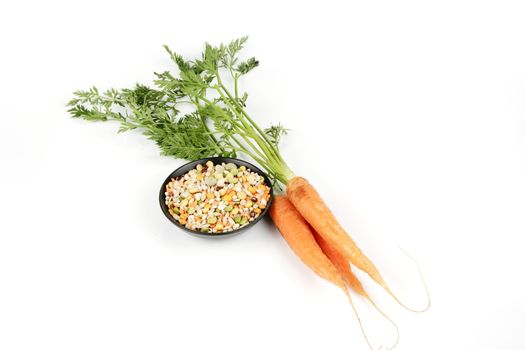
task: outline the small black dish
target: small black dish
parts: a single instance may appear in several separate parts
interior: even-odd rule
[[[169,175],[162,184],[159,195],[159,200],[162,211],[171,222],[180,228],[196,236],[205,237],[223,237],[235,235],[255,225],[261,218],[265,216],[269,209],[273,199],[273,190],[269,179],[266,174],[257,167],[250,163],[240,159],[224,157],[212,157],[201,159],[187,163],[178,168]],[[238,167],[243,166],[260,175],[264,178],[265,182],[270,188],[270,197],[265,208],[255,220],[235,230],[222,233],[207,233],[189,229],[179,223],[169,212],[168,207],[165,203],[165,198],[166,186],[172,179],[185,174],[196,167],[199,164],[205,165],[206,161],[211,161],[215,164],[228,163],[235,163]]]

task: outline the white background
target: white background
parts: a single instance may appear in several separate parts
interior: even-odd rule
[[[161,46],[167,44],[187,57],[198,55],[205,40],[216,44],[244,35],[251,35],[246,55],[255,55],[262,63],[241,85],[250,93],[249,110],[262,125],[276,120],[293,130],[283,143],[283,153],[295,172],[308,178],[319,190],[342,223],[379,267],[402,299],[415,308],[424,304],[423,290],[414,265],[398,250],[398,245],[410,252],[423,268],[434,304],[425,314],[412,314],[398,307],[366,279],[365,284],[402,329],[400,349],[525,349],[525,285],[523,281],[525,214],[525,10],[520,1],[384,1],[320,2],[176,1],[96,2],[20,1],[0,5],[0,158],[0,349],[291,349],[366,348],[347,300],[341,292],[309,271],[293,254],[269,220],[234,238],[213,241],[194,238],[175,228],[160,212],[157,196],[160,184],[183,161],[160,157],[157,147],[138,133],[116,134],[117,125],[71,120],[64,106],[74,89],[120,87],[151,80],[153,72],[173,68]],[[374,347],[392,342],[393,332],[362,300],[357,301]]]

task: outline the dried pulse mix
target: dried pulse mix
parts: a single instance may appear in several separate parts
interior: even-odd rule
[[[258,174],[243,166],[238,167],[232,163],[214,164],[209,160],[205,165],[200,164],[182,176],[171,180],[166,186],[166,198],[165,202],[169,209],[169,213],[182,225],[190,229],[198,231],[216,233],[232,231],[241,227],[256,219],[267,206],[270,196],[270,187],[264,183],[264,178]]]

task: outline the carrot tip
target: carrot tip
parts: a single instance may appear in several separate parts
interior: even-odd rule
[[[360,317],[354,304],[348,289],[343,289],[350,303],[354,313],[356,317],[362,333],[370,349],[373,350],[373,348],[367,336],[365,331]]]
[[[366,297],[381,315],[387,319],[395,328],[397,335],[395,343],[390,347],[386,347],[382,345],[379,346],[378,350],[384,350],[382,349],[390,350],[394,349],[397,345],[399,341],[400,336],[399,329],[396,323],[388,316],[368,297]],[[373,348],[367,336],[363,325],[354,303],[348,290],[349,289],[345,289],[344,291],[350,303],[354,313],[356,317],[366,342],[370,349],[373,350]]]
[[[431,306],[431,302],[430,293],[421,269],[417,261],[402,248],[399,245],[398,248],[417,266],[419,276],[425,289],[427,299],[427,303],[425,307],[421,309],[414,309],[407,306],[399,300],[387,286],[383,284],[383,287],[392,297],[399,305],[409,311],[417,313],[422,313],[428,310]]]
[[[389,350],[392,350],[398,345],[400,337],[400,333],[399,329],[397,325],[383,310],[379,308],[375,302],[369,297],[368,296],[368,300],[380,314],[390,322],[394,327],[397,335],[394,344],[390,347],[385,349]],[[379,348],[381,349],[384,347],[382,346]]]

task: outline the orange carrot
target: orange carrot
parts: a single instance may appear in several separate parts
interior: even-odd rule
[[[365,254],[361,250],[339,223],[313,186],[305,179],[301,177],[294,177],[288,183],[286,191],[289,199],[300,213],[318,234],[326,240],[329,244],[332,247],[347,260],[366,273],[402,306],[410,311],[419,312],[424,311],[430,307],[430,298],[426,307],[422,310],[414,310],[404,305],[392,292],[384,280],[379,271]]]
[[[288,199],[284,196],[275,196],[270,210],[270,215],[276,226],[291,248],[300,259],[318,275],[322,278],[332,283],[341,289],[345,294],[349,300],[356,316],[366,341],[371,349],[372,347],[364,331],[362,323],[346,286],[343,278],[337,268],[323,252],[314,238],[313,233],[309,225]]]
[[[321,236],[315,231],[313,231],[315,240],[325,254],[331,261],[338,270],[345,280],[348,285],[357,293],[365,298],[370,299],[362,284],[351,270],[351,267],[346,258],[342,255]]]
[[[285,196],[275,196],[272,205],[270,208],[270,214],[276,226],[289,245],[299,258],[317,274],[322,278],[327,280],[342,289],[345,289],[345,281],[337,269],[327,256],[323,252],[315,240],[311,230],[308,224]]]
[[[360,249],[352,239],[341,226],[315,189],[310,184],[307,180],[301,177],[294,177],[288,182],[287,191],[288,198],[311,226],[333,247],[348,260],[357,267],[367,273],[370,277],[384,288],[388,289],[383,278],[376,267]]]

